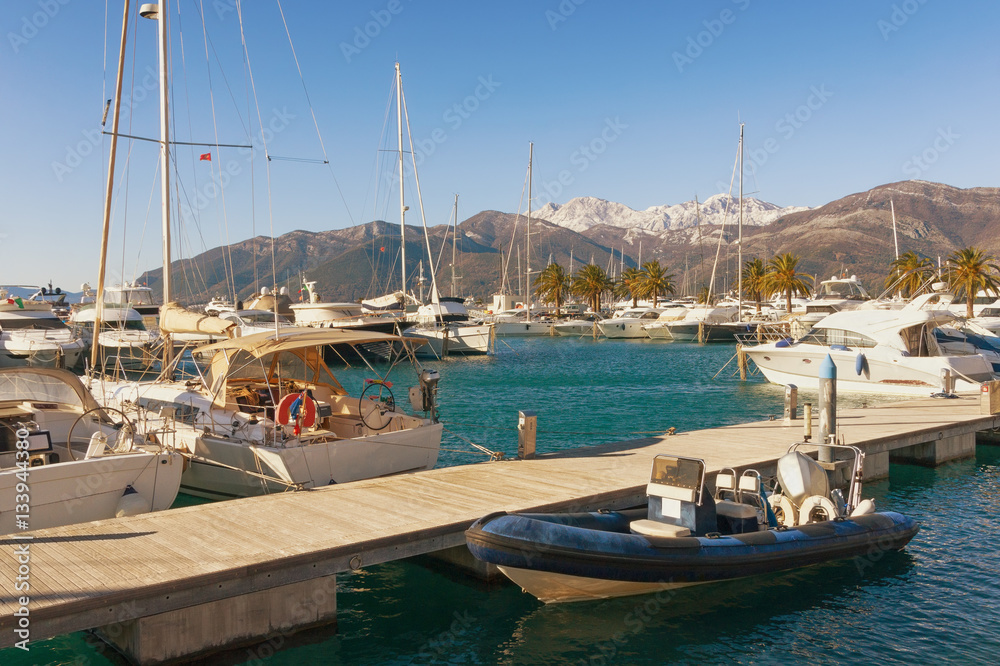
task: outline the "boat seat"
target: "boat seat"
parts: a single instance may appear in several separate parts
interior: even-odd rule
[[[630,522],[630,531],[634,534],[646,536],[665,537],[683,537],[690,536],[690,530],[683,526],[646,519],[641,519]]]
[[[719,531],[725,534],[741,534],[759,531],[757,510],[751,505],[725,500],[717,500],[716,504],[717,526]]]

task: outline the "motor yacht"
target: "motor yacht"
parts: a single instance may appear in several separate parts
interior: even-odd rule
[[[86,345],[54,312],[51,303],[43,301],[34,301],[10,295],[5,289],[0,288],[0,368],[24,366],[41,367],[75,367],[80,360]]]
[[[834,313],[817,323],[810,332],[797,341],[786,338],[775,342],[745,347],[747,353],[769,381],[778,384],[796,384],[799,388],[818,389],[820,368],[828,354],[836,367],[838,391],[853,391],[908,395],[926,395],[951,387],[958,393],[979,393],[981,382],[996,379],[996,371],[986,349],[978,347],[973,340],[965,337],[958,341],[950,332],[962,327],[954,314],[944,309],[922,309],[915,300],[909,307],[898,310],[853,310]]]
[[[643,338],[647,337],[643,326],[649,324],[658,319],[664,308],[641,307],[637,308],[628,308],[618,316],[598,321],[598,328],[606,338]]]

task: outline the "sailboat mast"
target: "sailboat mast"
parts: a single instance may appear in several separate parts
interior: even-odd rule
[[[526,322],[530,323],[531,315],[532,288],[531,283],[530,248],[530,228],[531,214],[532,192],[532,173],[533,151],[533,142],[529,142],[528,188],[528,194],[526,248],[526,288],[527,300]]]
[[[457,233],[458,203],[458,194],[456,194],[454,204],[454,221],[453,244],[452,260],[451,264],[452,272],[452,297],[457,296],[456,291],[456,265]]]
[[[145,4],[140,7],[140,13],[142,17],[158,21],[159,75],[161,145],[160,150],[161,192],[162,237],[163,266],[162,275],[163,300],[165,305],[171,302],[171,265],[169,149],[168,80],[167,39],[167,0],[160,0],[159,5]],[[163,368],[169,368],[172,358],[172,344],[169,333],[161,330],[164,345],[163,358]]]
[[[899,256],[899,251],[897,231],[896,220],[894,210],[894,204],[892,199],[890,199],[891,212],[892,216],[893,233],[895,254],[895,258],[898,262]]]
[[[124,7],[119,59],[117,72],[115,97],[111,131],[110,153],[105,201],[104,205],[103,224],[95,311],[94,334],[91,351],[90,367],[96,370],[99,356],[98,334],[102,327],[108,241],[110,232],[111,205],[113,193],[117,143],[120,114],[121,96],[123,84],[124,66],[130,5],[130,0],[125,0]]]
[[[404,296],[407,292],[405,240],[405,215],[406,207],[404,203],[404,178],[402,116],[402,97],[400,64],[395,62],[396,78],[397,112],[398,155],[399,167],[400,226],[401,240],[401,286]]]
[[[738,242],[738,321],[742,321],[742,306],[743,302],[742,283],[742,270],[743,266],[742,255],[743,208],[743,141],[744,126],[742,122],[740,125],[740,138],[739,143],[740,165],[739,198],[739,219]]]

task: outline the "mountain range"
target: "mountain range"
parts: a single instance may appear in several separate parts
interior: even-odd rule
[[[744,199],[743,258],[768,258],[788,251],[800,257],[800,270],[820,280],[835,274],[855,274],[876,292],[880,292],[895,253],[890,202],[894,203],[899,252],[912,251],[936,259],[973,244],[995,255],[1000,253],[1000,188],[963,189],[924,181],[903,181],[848,195],[818,208],[782,207],[754,199]],[[636,211],[621,204],[590,197],[574,199],[562,205],[547,204],[531,216],[531,270],[537,272],[552,260],[574,270],[591,261],[613,272],[654,259],[666,264],[679,288],[691,294],[708,281],[715,263],[717,293],[736,281],[738,248],[735,199],[726,215],[727,195],[716,195],[698,204],[691,202]],[[259,285],[285,285],[297,292],[301,276],[317,281],[323,299],[352,301],[400,288],[400,225],[379,220],[348,228],[318,232],[294,231],[273,239],[274,267],[272,271],[272,239],[263,236],[211,250],[174,264],[173,273],[179,299],[188,304],[203,302],[215,294],[228,294],[226,266],[232,266],[238,296],[245,297]],[[455,294],[486,299],[501,288],[501,275],[506,273],[509,291],[518,292],[518,279],[528,268],[524,251],[526,216],[485,210],[459,223],[455,253]],[[442,224],[428,230],[441,294],[452,294],[452,228]],[[429,283],[429,266],[422,229],[406,227],[406,266],[413,290],[421,263]],[[156,290],[161,270],[157,269],[140,278]]]

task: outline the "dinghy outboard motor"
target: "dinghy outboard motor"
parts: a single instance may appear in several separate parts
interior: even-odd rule
[[[419,385],[410,388],[409,395],[411,406],[415,411],[421,411],[428,412],[432,422],[437,423],[436,399],[437,391],[437,385],[440,379],[440,374],[437,370],[423,369],[418,377]]]
[[[789,498],[796,507],[800,507],[805,499],[811,496],[828,497],[830,492],[828,476],[826,470],[810,457],[798,451],[792,451],[782,456],[777,463],[777,479],[785,496]]]

